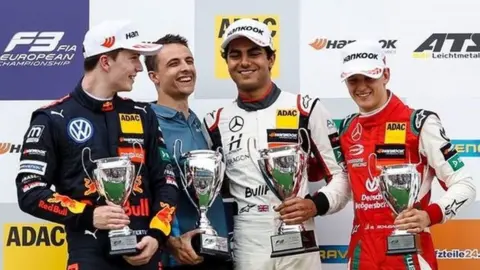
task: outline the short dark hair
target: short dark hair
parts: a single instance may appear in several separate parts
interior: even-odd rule
[[[179,44],[183,45],[188,48],[188,40],[184,37],[180,35],[176,34],[168,34],[152,43],[157,44],[165,45],[168,44]],[[157,69],[157,55],[155,54],[156,55],[146,56],[145,59],[145,65],[147,69],[147,71],[156,71]]]
[[[271,59],[271,58],[276,52],[276,50],[274,50],[269,47],[263,47],[261,48],[265,49],[267,55],[267,59]],[[221,53],[222,58],[226,61],[227,59],[229,49],[229,45],[226,46],[226,47]]]
[[[120,51],[124,49],[122,49],[121,48],[102,54],[100,54],[89,57],[84,60],[84,71],[87,72],[92,71],[95,67],[99,61],[99,60],[102,55],[106,55],[110,57],[114,60],[116,60]]]

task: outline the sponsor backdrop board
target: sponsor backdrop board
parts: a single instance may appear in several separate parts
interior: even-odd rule
[[[84,34],[88,27],[105,19],[133,19],[148,39],[155,40],[167,33],[178,33],[187,37],[195,56],[198,75],[197,88],[191,99],[192,108],[201,116],[235,98],[236,92],[220,53],[220,36],[228,25],[238,18],[251,17],[267,23],[274,34],[273,38],[277,53],[277,60],[273,72],[273,78],[283,90],[320,97],[335,119],[339,119],[357,110],[339,76],[341,62],[340,51],[346,43],[362,39],[376,40],[381,43],[388,57],[387,62],[393,71],[389,87],[411,106],[435,111],[439,114],[447,132],[475,179],[480,178],[480,130],[474,121],[479,109],[480,96],[475,88],[476,73],[480,68],[480,23],[474,10],[480,9],[480,2],[460,0],[453,5],[447,0],[406,1],[387,4],[380,0],[361,2],[351,0],[327,2],[311,0],[289,1],[244,1],[240,4],[226,1],[208,1],[180,0],[167,2],[151,0],[141,1],[133,9],[130,2],[124,0],[78,1],[66,7],[62,1],[48,0],[38,4],[21,0],[4,3],[5,14],[0,19],[3,26],[0,36],[0,123],[0,168],[3,184],[0,194],[0,221],[2,225],[3,243],[0,248],[3,270],[32,269],[65,270],[65,262],[53,259],[66,257],[65,235],[62,226],[45,222],[24,214],[18,208],[14,181],[17,170],[21,143],[33,110],[70,92],[81,76],[83,58],[81,44]],[[477,202],[461,213],[456,220],[431,228],[441,269],[478,269],[480,241],[474,237],[479,224],[480,203]],[[321,247],[320,255],[326,270],[345,269],[347,247],[351,230],[353,206],[350,202],[344,210],[333,216],[317,218],[318,243]],[[156,92],[145,72],[137,76],[134,91],[123,95],[140,100],[156,100]],[[439,198],[444,192],[436,182],[433,186],[433,200]],[[324,183],[311,183],[312,192]]]

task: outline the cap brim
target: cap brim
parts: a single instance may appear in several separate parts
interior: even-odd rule
[[[257,45],[261,47],[271,47],[270,44],[266,44],[263,42],[254,37],[249,35],[244,32],[238,32],[234,34],[233,34],[226,39],[222,42],[221,47],[223,49],[225,49],[232,40],[243,37],[248,39]]]
[[[385,67],[376,67],[372,69],[363,70],[347,71],[342,72],[340,77],[342,82],[350,77],[354,75],[360,74],[368,77],[374,79],[378,79],[381,77],[382,77]]]
[[[162,45],[160,44],[147,43],[141,42],[142,43],[137,43],[129,44],[125,46],[122,47],[125,49],[132,50],[137,52],[142,55],[155,55],[162,47]]]

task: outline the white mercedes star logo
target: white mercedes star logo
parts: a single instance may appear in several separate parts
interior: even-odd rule
[[[230,131],[235,132],[237,132],[241,130],[244,124],[244,120],[243,118],[239,116],[234,116],[229,123],[229,127]]]

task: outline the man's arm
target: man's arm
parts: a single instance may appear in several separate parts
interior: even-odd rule
[[[327,181],[327,185],[323,187],[314,195],[307,197],[314,201],[317,211],[317,215],[321,215],[332,214],[344,208],[350,198],[351,192],[350,184],[346,173],[344,169],[344,164],[343,155],[341,151],[338,132],[336,127],[329,113],[321,103],[319,99],[316,99],[311,110],[308,123],[308,127],[311,133],[312,148],[311,150],[316,160],[317,167],[316,170],[320,168]]]
[[[460,210],[466,207],[476,199],[476,188],[471,177],[459,155],[446,135],[443,127],[439,118],[433,114],[427,117],[420,133],[420,151],[423,151],[428,161],[428,165],[432,167],[442,187],[446,188],[446,193],[438,200],[429,205],[426,210],[430,219],[431,225],[442,223],[449,219],[453,218]]]
[[[53,192],[50,188],[54,182],[59,176],[56,171],[58,159],[55,146],[56,139],[55,130],[53,123],[47,115],[41,112],[34,112],[32,116],[32,120],[23,140],[22,152],[20,158],[19,170],[16,179],[17,193],[19,206],[21,210],[38,218],[66,225],[75,230],[94,230],[93,223],[93,207],[74,200],[64,195]]]
[[[152,108],[148,107],[147,112],[147,122],[149,126],[148,135],[146,142],[146,158],[145,162],[147,167],[152,195],[152,218],[148,234],[158,240],[160,245],[164,245],[171,232],[171,223],[175,213],[177,202],[179,192],[170,158],[168,154],[162,132]]]

